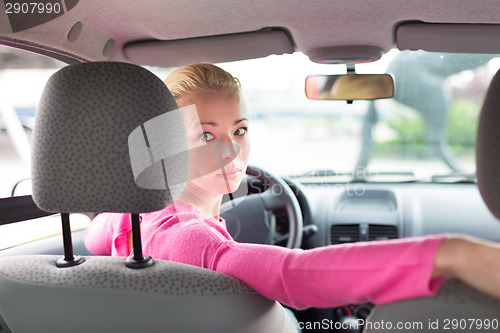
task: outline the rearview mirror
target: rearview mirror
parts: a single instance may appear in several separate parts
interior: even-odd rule
[[[317,100],[370,100],[388,98],[393,97],[394,91],[394,82],[391,74],[348,74],[344,75],[324,75],[310,76],[306,78],[305,86],[305,90],[307,98]]]

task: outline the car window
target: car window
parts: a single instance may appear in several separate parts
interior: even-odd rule
[[[458,54],[392,50],[376,62],[356,65],[357,73],[391,73],[395,80],[395,93],[393,98],[372,101],[356,101],[351,104],[341,101],[307,100],[304,91],[304,81],[308,75],[346,73],[346,65],[324,65],[313,63],[302,53],[218,64],[241,80],[251,119],[249,131],[252,141],[251,163],[283,176],[299,176],[302,181],[323,179],[327,181],[339,181],[360,178],[371,181],[395,181],[445,179],[448,175],[463,176],[473,176],[475,171],[474,148],[478,113],[490,80],[500,66],[500,59],[495,55]],[[169,71],[164,69],[155,72],[163,79]]]
[[[61,219],[59,214],[25,221],[18,223],[14,223],[0,226],[0,250],[1,250],[47,237],[61,234]],[[85,229],[90,223],[90,217],[84,214],[71,214],[71,228],[73,231]]]
[[[19,180],[30,178],[30,143],[36,109],[40,97],[46,82],[51,75],[66,64],[47,57],[29,52],[0,45],[0,90],[2,94],[0,102],[0,198],[11,196],[12,189]]]
[[[51,75],[66,64],[46,57],[25,51],[12,49],[4,46],[0,46],[0,90],[2,94],[0,101],[0,198],[10,197],[13,193],[17,196],[31,194],[30,170],[31,148],[31,137],[37,105],[45,84]],[[55,215],[23,222],[4,225],[0,225],[0,250],[34,240],[61,233],[61,224],[59,215]],[[91,220],[88,216],[81,214],[72,214],[72,230],[84,229]]]

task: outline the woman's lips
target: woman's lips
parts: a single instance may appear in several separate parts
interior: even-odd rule
[[[219,177],[227,179],[237,179],[241,174],[241,169],[227,169],[229,170],[225,170],[216,174],[217,177]]]

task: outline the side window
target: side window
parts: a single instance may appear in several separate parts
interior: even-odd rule
[[[0,102],[0,198],[11,196],[14,186],[20,181],[30,177],[31,137],[38,102],[46,82],[53,73],[64,66],[65,64],[47,57],[29,52],[0,45],[0,90],[2,94]],[[24,188],[22,194],[28,194]],[[23,188],[25,185],[20,184]]]
[[[0,190],[0,199],[13,196],[31,195],[31,189],[30,173],[31,169],[31,136],[38,102],[46,82],[53,73],[62,68],[65,64],[50,58],[29,52],[0,45]],[[48,217],[4,225],[0,225],[0,250],[33,240],[61,233],[61,226],[59,214]],[[84,228],[89,222],[90,218],[81,214],[72,217],[72,228]]]

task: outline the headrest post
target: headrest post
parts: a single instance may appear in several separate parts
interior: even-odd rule
[[[73,249],[71,233],[69,213],[61,213],[62,227],[63,242],[64,250],[64,257],[59,259],[56,263],[57,267],[67,267],[79,265],[85,261],[84,258],[77,256],[75,257],[73,253]]]
[[[141,239],[139,214],[135,213],[131,213],[131,218],[132,227],[133,247],[134,253],[133,257],[128,257],[126,261],[126,266],[130,268],[136,269],[148,267],[153,264],[153,260],[148,256],[143,256]]]

